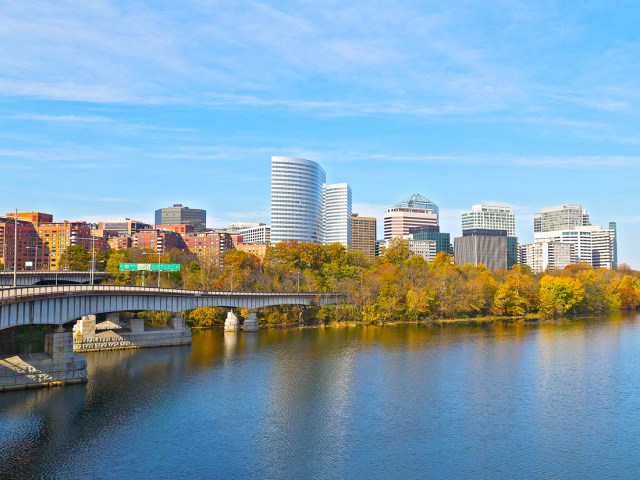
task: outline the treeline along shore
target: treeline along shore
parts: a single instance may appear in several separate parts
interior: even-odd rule
[[[289,306],[262,309],[257,312],[261,326],[298,324],[302,320],[308,324],[345,323],[380,324],[404,322],[434,322],[455,319],[480,322],[526,318],[544,319],[573,314],[600,314],[616,310],[636,310],[640,305],[640,273],[624,265],[615,270],[595,269],[585,264],[573,264],[564,269],[534,275],[526,266],[516,265],[510,270],[491,272],[483,266],[456,265],[451,256],[441,253],[431,262],[411,254],[406,240],[396,240],[381,256],[371,261],[359,251],[348,250],[340,244],[324,245],[294,242],[283,242],[269,249],[263,260],[252,254],[231,249],[225,253],[223,267],[208,264],[180,250],[173,250],[161,256],[160,262],[181,263],[182,271],[161,274],[161,286],[208,290],[263,292],[335,292],[341,294],[339,305],[305,309]],[[119,272],[119,263],[146,262],[149,258],[142,249],[114,250],[106,254],[104,265],[112,275],[109,282],[124,285],[141,285],[141,272]],[[194,327],[209,327],[222,324],[226,313],[224,308],[198,308],[187,313],[187,322]],[[88,269],[88,253],[80,247],[71,247],[68,260],[76,269]],[[147,312],[138,314],[153,322],[161,322],[168,314]],[[156,274],[147,275],[147,285],[156,285]],[[248,314],[240,308],[240,316]]]

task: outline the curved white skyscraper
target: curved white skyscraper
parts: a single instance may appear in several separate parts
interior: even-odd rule
[[[323,243],[323,185],[326,179],[325,171],[315,162],[305,159],[277,156],[272,156],[271,185],[271,244],[274,245],[285,240],[295,240],[304,242]]]

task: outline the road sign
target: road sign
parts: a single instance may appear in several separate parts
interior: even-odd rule
[[[139,270],[138,268],[138,264],[132,263],[121,263],[119,266],[119,270],[122,271],[135,271]]]
[[[181,271],[181,264],[154,264],[144,263],[140,264],[132,263],[122,263],[119,267],[120,272],[121,271]]]
[[[159,263],[161,264],[150,264],[150,270],[153,271],[180,271],[182,265],[178,264],[165,264]]]

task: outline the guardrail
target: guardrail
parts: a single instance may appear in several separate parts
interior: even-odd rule
[[[270,296],[274,297],[283,296],[292,296],[307,297],[311,296],[332,297],[342,297],[342,294],[321,292],[265,292],[217,291],[178,289],[150,287],[140,287],[109,285],[51,285],[45,286],[12,287],[0,289],[0,303],[27,297],[63,296],[67,294],[102,294],[111,292],[123,294],[139,293],[144,294],[166,294],[186,296]]]

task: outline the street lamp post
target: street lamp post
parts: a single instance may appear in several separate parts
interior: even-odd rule
[[[91,240],[91,246],[92,254],[91,258],[90,275],[90,284],[94,286],[94,282],[95,274],[94,275],[95,267],[95,234],[90,237],[76,237],[72,236],[71,239],[74,240]],[[67,266],[68,270],[68,252],[66,258]]]
[[[13,273],[13,287],[16,288],[17,286],[17,251],[18,229],[18,212],[16,208],[15,212],[14,223],[14,250]]]

